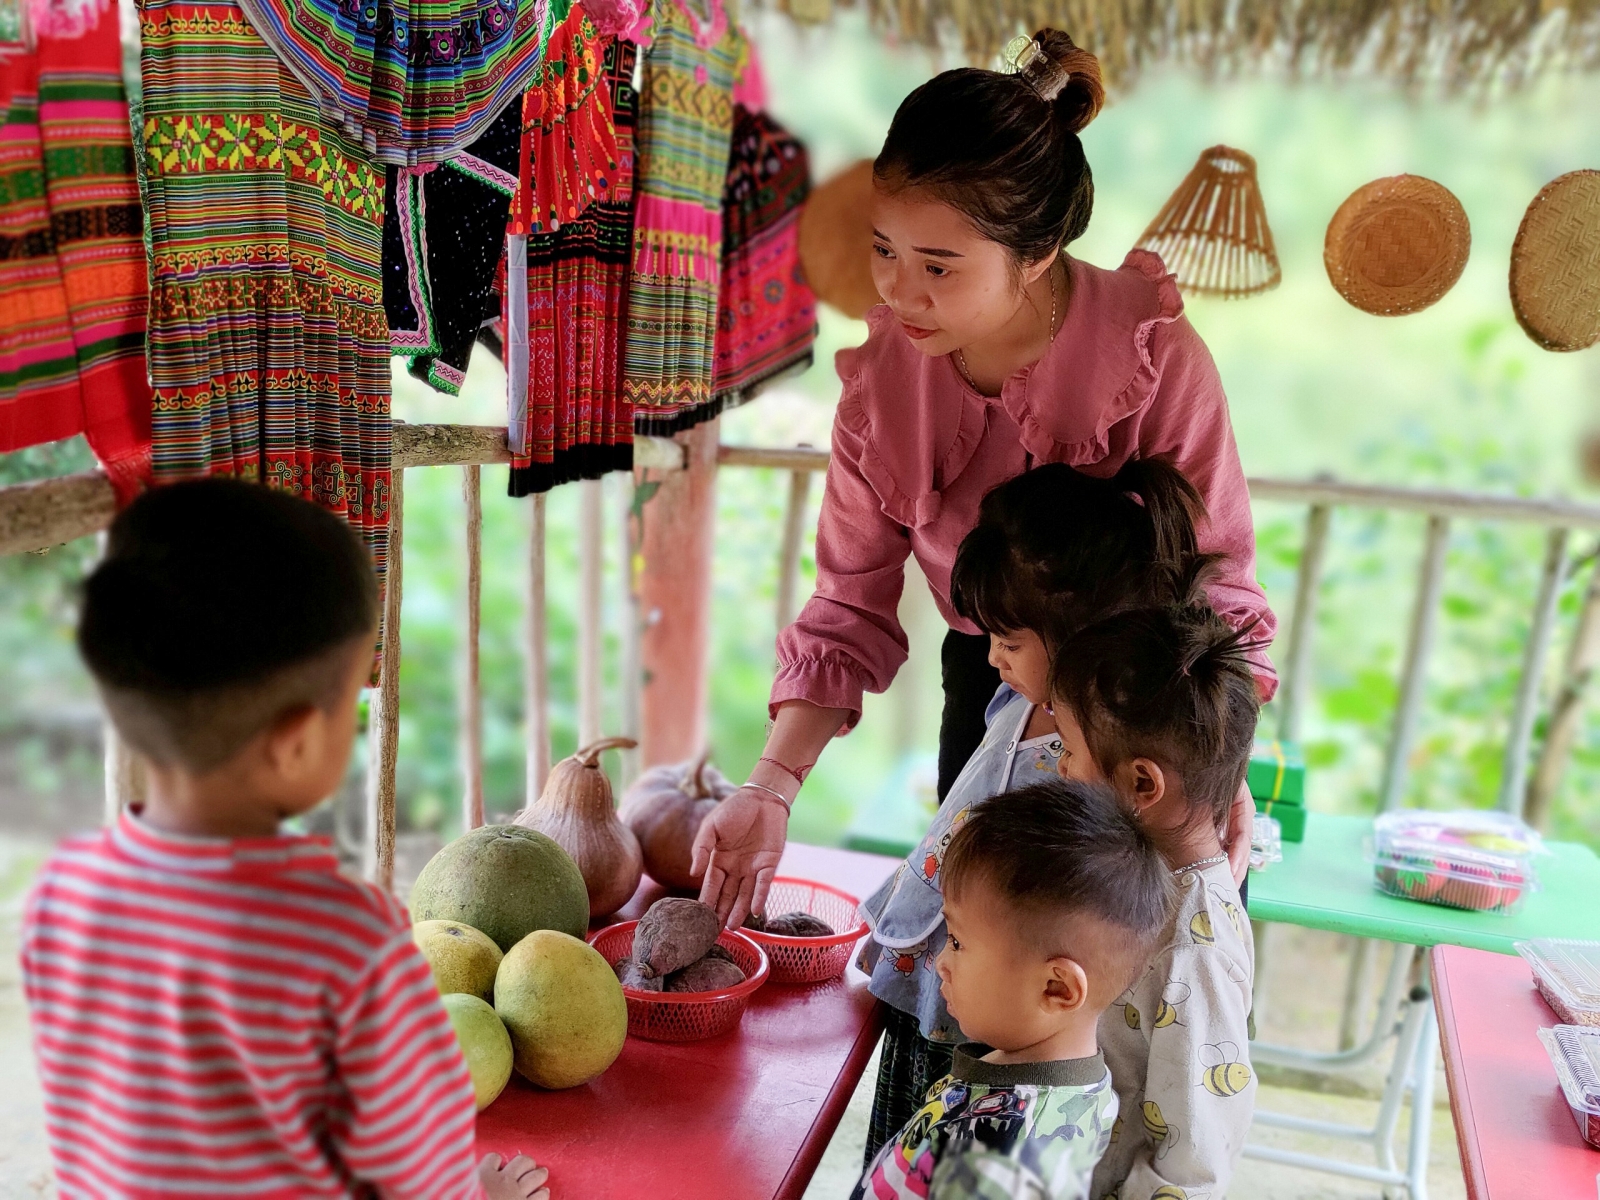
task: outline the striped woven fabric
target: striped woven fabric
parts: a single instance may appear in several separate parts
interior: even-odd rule
[[[239,0],[246,17],[321,106],[326,119],[380,162],[403,165],[442,161],[480,137],[500,112],[523,92],[539,64],[546,40],[568,5],[561,0],[411,0]]]
[[[112,8],[68,40],[40,33],[34,50],[0,47],[0,297],[0,451],[84,433],[123,501],[138,491],[150,474],[150,394],[143,358],[147,292],[141,216],[126,102],[121,77],[117,18]]]
[[[620,363],[633,199],[632,150],[637,97],[631,84],[638,50],[631,43],[602,37],[580,7],[573,9],[572,19],[551,38],[542,88],[529,91],[525,104],[522,181],[513,212],[513,231],[526,231],[527,379],[508,418],[514,448],[509,488],[512,496],[542,492],[565,482],[632,467],[632,413],[621,392]]]
[[[624,393],[633,408],[636,433],[667,435],[712,417],[713,350],[721,272],[722,198],[729,157],[733,112],[731,93],[748,57],[746,39],[728,20],[720,0],[686,0],[710,11],[704,23],[680,0],[657,0],[644,67],[638,138],[638,194],[634,218],[632,278],[629,287]]]
[[[798,249],[798,220],[810,187],[808,157],[804,146],[766,114],[736,106],[732,148],[724,197],[723,273],[716,342],[713,405],[717,411],[745,402],[776,377],[811,364],[817,325],[815,298],[801,271]]]
[[[156,394],[153,427],[154,474],[161,482],[220,473],[261,480],[342,512],[366,538],[381,574],[386,560],[391,475],[390,354],[380,275],[384,176],[334,131],[323,127],[311,97],[232,4],[145,0],[141,8],[144,141],[152,263],[149,363]]]

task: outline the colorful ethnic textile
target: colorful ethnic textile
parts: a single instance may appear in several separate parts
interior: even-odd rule
[[[713,412],[751,399],[765,383],[784,373],[810,365],[816,332],[816,302],[800,268],[797,239],[799,214],[810,189],[808,157],[802,144],[766,115],[736,105],[732,148],[723,203],[724,223],[721,295],[716,336]]]
[[[144,0],[141,10],[144,139],[152,265],[149,366],[156,392],[152,445],[158,482],[220,473],[261,480],[342,512],[367,539],[380,572],[385,565],[390,491],[390,354],[381,283],[383,174],[321,121],[314,102],[232,3]]]
[[[552,39],[541,85],[526,96],[521,185],[513,206],[511,252],[525,255],[524,325],[518,330],[512,305],[517,287],[507,289],[508,341],[524,338],[525,356],[507,354],[512,373],[508,422],[513,451],[510,486],[512,496],[542,492],[564,482],[632,467],[632,412],[621,391],[620,364],[633,200],[633,129],[638,100],[631,82],[638,51],[631,43],[603,37],[579,8]]]
[[[733,117],[731,93],[746,61],[746,39],[728,20],[720,0],[656,0],[643,74],[638,154],[638,188],[627,321],[624,392],[633,407],[636,432],[667,435],[715,415],[712,393],[713,355],[722,259],[722,197],[727,173]],[[706,20],[695,11],[704,5]]]
[[[410,358],[410,372],[443,393],[458,395],[481,325],[498,316],[500,304],[494,288],[496,269],[502,255],[511,197],[516,187],[520,144],[519,104],[512,103],[480,139],[438,167],[388,168],[383,249],[384,301],[393,353]]]
[[[87,12],[72,39],[39,32],[33,50],[16,43],[0,46],[0,413],[0,452],[84,433],[121,499],[129,500],[150,475],[150,393],[143,356],[147,295],[141,212],[121,69],[117,17],[113,7],[99,19]]]
[[[564,19],[569,0],[341,0],[239,0],[245,16],[318,103],[326,126],[335,126],[380,162],[402,165],[441,161],[480,138],[497,115],[525,89],[537,68],[550,31]]]

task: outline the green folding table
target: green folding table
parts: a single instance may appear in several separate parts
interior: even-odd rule
[[[1475,913],[1389,896],[1377,890],[1365,847],[1372,830],[1372,818],[1309,813],[1304,842],[1283,845],[1283,861],[1251,874],[1248,905],[1252,921],[1280,922],[1394,943],[1396,948],[1370,1036],[1350,1050],[1325,1055],[1257,1042],[1250,1048],[1254,1060],[1326,1073],[1356,1067],[1377,1058],[1392,1037],[1398,1041],[1380,1102],[1378,1121],[1370,1128],[1257,1111],[1260,1124],[1370,1143],[1376,1154],[1375,1166],[1256,1145],[1246,1146],[1245,1156],[1333,1173],[1408,1190],[1411,1200],[1424,1200],[1437,1033],[1424,949],[1441,943],[1511,954],[1516,941],[1539,937],[1600,938],[1600,859],[1586,846],[1551,842],[1535,864],[1540,884],[1512,914]],[[1397,1167],[1392,1143],[1407,1090],[1413,1096],[1407,1169]]]

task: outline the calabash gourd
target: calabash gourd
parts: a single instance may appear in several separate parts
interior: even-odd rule
[[[611,748],[634,748],[636,741],[621,737],[603,739],[579,749],[574,755],[555,764],[538,800],[518,815],[513,824],[542,832],[560,845],[572,857],[585,881],[591,917],[605,916],[618,910],[636,891],[643,870],[641,848],[636,835],[617,818],[610,783],[600,765],[600,754]]]

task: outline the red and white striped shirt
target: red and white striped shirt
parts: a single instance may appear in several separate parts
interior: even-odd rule
[[[343,876],[325,842],[309,838],[213,839],[163,834],[125,812],[116,827],[66,842],[46,866],[27,903],[22,963],[59,1192],[63,1196],[340,1197],[378,1192],[385,1197],[481,1198],[475,1170],[475,1111],[470,1078],[427,965],[414,946],[404,908],[374,887]]]

